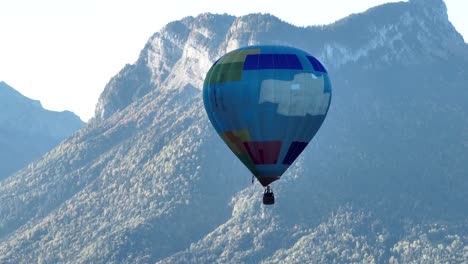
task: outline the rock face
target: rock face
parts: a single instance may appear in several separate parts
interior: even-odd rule
[[[0,262],[159,263],[351,263],[421,263],[429,261],[456,263],[467,262],[468,184],[466,180],[468,149],[468,46],[448,21],[444,3],[438,0],[386,4],[346,18],[328,26],[298,28],[269,15],[254,14],[241,17],[206,14],[171,23],[151,37],[135,64],[125,67],[106,87],[99,101],[94,120],[33,165],[35,171],[20,171],[0,184]],[[301,156],[274,186],[277,204],[267,207],[261,204],[262,189],[259,184],[250,185],[250,175],[214,132],[204,112],[200,89],[205,74],[212,63],[225,52],[250,44],[278,44],[296,46],[318,57],[328,69],[334,89],[329,115],[316,137]]]
[[[32,100],[22,95],[4,82],[0,82],[0,180],[4,179],[11,174],[25,166],[32,161],[41,157],[41,155],[50,150],[64,139],[70,136],[84,124],[78,116],[69,111],[59,112],[50,111],[43,109],[39,101]]]

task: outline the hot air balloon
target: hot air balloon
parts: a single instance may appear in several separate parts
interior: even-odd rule
[[[306,147],[320,128],[327,114],[331,100],[331,84],[326,69],[316,58],[304,51],[293,47],[272,45],[258,45],[245,47],[229,52],[216,61],[209,70],[204,81],[203,92],[203,99],[206,112],[214,128],[227,145],[265,188],[263,200],[263,204],[274,204],[274,195],[269,185],[280,178]]]

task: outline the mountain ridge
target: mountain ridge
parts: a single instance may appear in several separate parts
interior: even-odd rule
[[[414,30],[433,45],[429,47],[423,47],[422,52],[428,48],[436,52],[436,56],[445,56],[453,50],[467,60],[466,44],[462,37],[448,20],[445,3],[441,0],[434,0],[429,3],[418,1],[391,3],[371,8],[363,14],[355,14],[335,22],[327,27],[321,26],[311,26],[299,28],[282,21],[278,18],[269,14],[251,14],[239,17],[216,15],[208,13],[201,14],[197,18],[187,17],[179,21],[170,23],[152,36],[140,54],[138,61],[132,66],[128,66],[114,78],[125,77],[128,72],[129,67],[138,67],[134,70],[144,71],[146,77],[150,76],[150,83],[138,84],[134,90],[138,94],[126,97],[135,100],[171,79],[166,69],[176,66],[176,62],[183,64],[178,58],[183,58],[183,52],[188,60],[183,63],[202,63],[202,67],[207,70],[215,60],[228,51],[240,46],[256,44],[248,39],[254,36],[259,39],[265,37],[269,39],[270,44],[286,44],[280,39],[298,38],[297,34],[308,35],[317,34],[318,41],[312,41],[308,39],[300,39],[294,46],[308,50],[317,55],[326,65],[338,68],[350,60],[355,61],[370,50],[386,45],[389,38],[392,43],[399,40],[398,27],[392,26],[385,28],[388,24],[393,25],[395,21],[403,27],[413,24],[423,29],[421,32]],[[101,119],[106,118],[119,109],[128,105],[131,101],[125,102],[121,106],[107,105],[105,101],[114,102],[110,94],[119,89],[108,85],[100,98],[96,110],[96,118]],[[360,42],[350,46],[348,32],[355,30],[360,30],[358,26],[352,26],[351,23],[360,25],[367,24],[366,33],[362,36],[377,35],[369,44]],[[193,41],[205,45],[210,42],[221,43],[216,47],[209,49],[211,53],[194,51],[186,41],[189,37]],[[409,57],[411,62],[412,52],[420,51],[422,47],[407,47],[403,46],[397,55]],[[204,28],[206,21],[215,21],[219,28],[214,36],[207,36],[205,32],[210,32],[210,28]],[[200,72],[194,75],[188,75],[194,79],[192,86],[201,87],[203,76]],[[277,31],[281,32],[282,38],[268,35],[272,27],[278,27]],[[431,39],[429,30],[437,29],[441,38],[436,40]],[[244,25],[248,28],[242,28],[243,36],[236,36],[236,30]],[[257,16],[264,20],[260,23],[248,20]],[[388,13],[395,12],[399,15],[381,15],[383,8]],[[377,18],[385,23],[381,25],[374,25],[373,21]],[[427,27],[423,21],[430,21],[435,27]],[[354,54],[349,54],[351,49],[361,48]],[[210,38],[218,36],[225,36],[224,40]],[[341,37],[347,37],[347,42],[344,46]],[[171,30],[178,30],[175,36],[170,35]],[[161,60],[171,65],[158,65]],[[197,55],[196,59],[191,57],[190,52]],[[433,54],[427,54],[427,60],[431,58]],[[392,37],[386,36],[392,33],[396,35]],[[412,17],[411,13],[415,14],[417,18]],[[330,33],[335,37],[330,39]]]
[[[38,158],[47,151],[51,149],[83,125],[83,123],[80,118],[70,111],[57,112],[44,109],[39,101],[31,99],[26,97],[3,81],[0,81],[0,160],[2,160],[0,168],[0,180],[4,179],[12,173]]]

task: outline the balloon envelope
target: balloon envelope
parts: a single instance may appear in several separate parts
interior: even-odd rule
[[[301,153],[312,139],[322,124],[328,111],[331,99],[331,84],[326,70],[318,60],[304,51],[295,48],[283,46],[249,46],[229,52],[216,61],[207,73],[204,83],[203,94],[205,109],[212,124],[217,132],[233,152],[256,177],[262,185],[266,186],[280,177]]]

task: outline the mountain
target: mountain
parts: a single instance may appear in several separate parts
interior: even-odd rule
[[[345,18],[327,26],[296,27],[268,14],[253,14],[242,16],[203,14],[170,23],[151,37],[135,63],[127,66],[107,84],[99,100],[94,118],[80,130],[33,164],[35,171],[20,171],[0,184],[0,263],[258,263],[468,263],[467,247],[468,235],[468,184],[466,180],[468,149],[468,46],[448,20],[445,4],[440,0],[412,1],[387,4]],[[278,44],[294,46],[308,51],[320,59],[327,68],[333,85],[333,98],[328,117],[310,145],[281,179],[273,184],[277,202],[273,207],[261,204],[262,189],[258,183],[250,184],[250,174],[217,136],[205,114],[200,90],[206,73],[211,64],[227,51],[250,44]]]
[[[26,97],[2,81],[0,85],[0,180],[4,179],[11,174],[37,159],[43,154],[59,144],[62,140],[68,137],[77,130],[82,127],[83,123],[78,116],[69,111],[57,112],[43,109],[39,101],[33,100]]]

